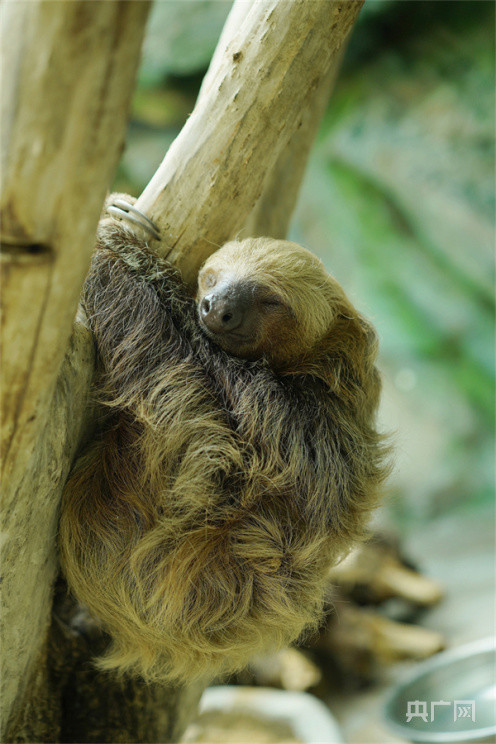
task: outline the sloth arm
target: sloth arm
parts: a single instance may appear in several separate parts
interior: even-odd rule
[[[151,384],[159,367],[191,355],[195,321],[195,306],[172,266],[147,250],[146,245],[127,229],[112,221],[104,220],[98,228],[97,246],[83,291],[82,299],[97,345],[104,371],[114,386],[116,393],[122,393],[125,389],[140,385],[143,392],[147,384]]]

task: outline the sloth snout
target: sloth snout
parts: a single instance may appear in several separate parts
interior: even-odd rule
[[[218,298],[214,295],[209,295],[204,297],[201,303],[201,316],[203,321],[210,330],[216,333],[220,333],[230,331],[235,329],[241,325],[243,314],[241,310],[236,304],[236,302]]]
[[[215,333],[223,333],[235,330],[242,325],[246,309],[237,292],[217,292],[206,295],[202,300],[200,304],[200,312],[202,320],[209,330]]]

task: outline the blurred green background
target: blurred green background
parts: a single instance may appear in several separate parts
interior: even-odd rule
[[[396,455],[385,515],[397,527],[414,527],[442,514],[487,508],[494,493],[494,139],[495,84],[494,7],[492,2],[368,0],[361,14],[311,156],[289,237],[313,250],[340,281],[357,307],[374,321],[380,333],[384,393],[381,414],[383,428],[393,433]],[[150,18],[125,150],[114,187],[136,195],[142,191],[190,112],[231,3],[220,0],[165,0],[155,2]]]

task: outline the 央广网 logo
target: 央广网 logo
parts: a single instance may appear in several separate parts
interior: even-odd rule
[[[435,721],[436,709],[440,707],[452,706],[453,712],[453,721],[463,718],[469,718],[475,723],[475,700],[464,700],[446,701],[442,700],[429,702],[425,701],[416,700],[407,702],[406,720],[407,724],[415,718],[420,718],[426,723]]]

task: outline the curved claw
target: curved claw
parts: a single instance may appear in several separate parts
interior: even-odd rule
[[[122,199],[116,199],[114,203],[108,206],[107,211],[112,215],[120,219],[124,219],[140,226],[151,235],[154,239],[159,240],[161,239],[160,233],[156,225],[145,215],[128,202]]]

